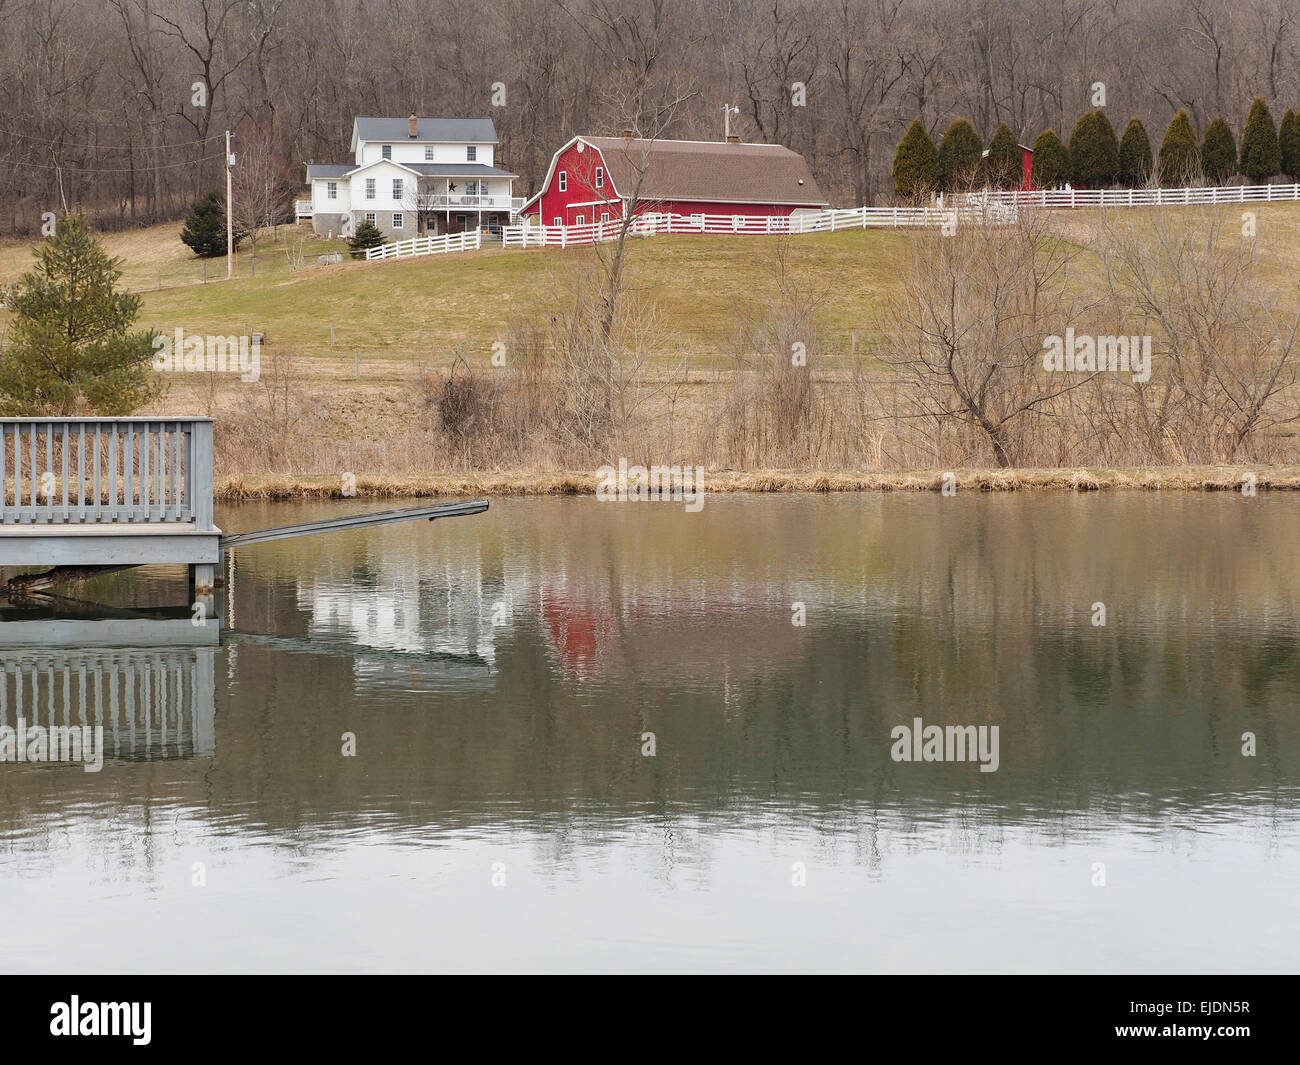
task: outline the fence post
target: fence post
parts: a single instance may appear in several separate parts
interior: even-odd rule
[[[211,529],[213,524],[213,476],[214,456],[213,425],[212,421],[197,421],[190,424],[189,467],[187,471],[187,481],[189,488],[191,514],[194,520],[196,529],[203,531]]]

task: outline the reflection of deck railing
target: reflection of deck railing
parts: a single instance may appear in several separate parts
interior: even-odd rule
[[[103,727],[103,757],[134,759],[180,758],[214,754],[214,648],[208,647],[154,649],[102,648],[51,651],[13,648],[0,649],[0,724],[17,730],[20,718],[27,729]]]

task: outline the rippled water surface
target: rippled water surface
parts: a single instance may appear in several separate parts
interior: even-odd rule
[[[601,504],[589,499],[496,501],[483,517],[393,525],[239,549],[218,605],[221,632],[192,624],[182,572],[165,568],[99,579],[79,593],[115,609],[0,609],[3,722],[103,723],[108,757],[98,774],[70,765],[0,763],[0,965],[6,971],[451,971],[476,970],[1293,971],[1300,953],[1300,659],[1297,655],[1300,499],[1232,495],[711,497],[698,515],[670,503]],[[999,765],[893,761],[891,728],[924,724],[998,726]],[[383,507],[335,504],[227,508],[217,520],[229,532]]]

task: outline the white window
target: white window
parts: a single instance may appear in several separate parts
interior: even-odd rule
[[[392,159],[392,149],[391,145],[383,145],[381,150],[383,159],[388,160]]]
[[[376,199],[376,179],[372,178],[367,178],[365,182],[365,199]]]
[[[466,147],[466,158],[467,162],[475,162],[477,149],[475,145],[471,145]]]
[[[476,196],[478,193],[478,185],[476,181],[468,181],[466,184],[466,194],[470,196]]]
[[[610,216],[609,212],[601,212],[601,220],[602,224],[610,222]]]
[[[580,226],[585,224],[585,214],[578,214],[575,219],[575,224]]]
[[[376,214],[373,212],[367,212],[365,215],[365,220],[367,223],[374,224],[376,223]]]
[[[561,170],[558,175],[558,188],[560,192],[567,192],[567,172]]]
[[[424,157],[426,161],[432,161],[434,158],[434,150],[432,146],[426,146]]]
[[[403,198],[403,179],[399,178],[395,178],[392,182],[392,199],[399,201]]]
[[[332,182],[327,182],[327,199],[332,200],[337,199],[337,182]]]
[[[392,216],[392,228],[395,230],[404,228],[404,215],[400,212],[395,212]]]
[[[489,195],[489,189],[488,182],[482,180],[479,184],[479,194],[485,197]]]
[[[604,187],[604,173],[603,168],[597,167],[595,170],[595,187],[599,189]]]
[[[560,216],[553,217],[553,225],[558,227],[563,225],[563,220]]]

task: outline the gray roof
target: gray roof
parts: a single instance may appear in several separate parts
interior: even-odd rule
[[[314,179],[335,178],[342,177],[355,168],[355,164],[310,164],[307,168],[307,177],[309,181]]]
[[[617,192],[628,197],[641,179],[640,200],[749,202],[786,205],[829,206],[802,156],[780,145],[668,140],[647,140],[618,137],[582,137],[603,155]]]
[[[498,144],[495,128],[491,118],[418,118],[416,141],[455,142]],[[387,142],[410,141],[408,117],[377,117],[357,116],[354,121],[354,143],[357,138],[370,142],[381,141]]]

